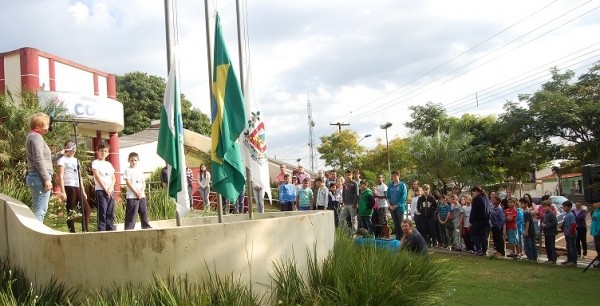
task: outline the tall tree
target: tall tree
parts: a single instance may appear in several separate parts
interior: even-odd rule
[[[421,133],[426,136],[431,136],[436,135],[438,131],[446,132],[450,129],[451,123],[450,118],[442,104],[435,104],[432,102],[427,102],[426,105],[417,105],[409,106],[409,110],[411,111],[411,115],[412,121],[406,122],[405,126],[410,129],[414,133]]]
[[[164,93],[166,84],[162,78],[141,72],[132,72],[121,76],[117,76],[117,99],[123,103],[125,127],[122,134],[132,134],[145,129],[150,126],[151,121],[160,119],[161,110],[163,102]],[[181,100],[182,112],[182,117],[185,128],[206,135],[210,135],[210,121],[207,115],[192,107],[192,103],[182,94]]]
[[[358,144],[358,134],[351,130],[347,129],[339,132],[335,132],[329,135],[324,135],[320,137],[321,141],[321,145],[316,150],[321,154],[321,158],[325,161],[327,165],[332,167],[335,169],[342,169],[343,168],[350,169],[358,167],[358,156],[362,154],[365,150],[365,148]]]
[[[567,143],[563,146],[562,157],[568,159],[578,159],[585,163],[599,162],[600,159],[600,110],[600,63],[596,63],[587,73],[581,75],[576,82],[570,82],[575,74],[569,70],[561,74],[557,68],[551,68],[552,79],[543,85],[541,89],[532,95],[521,97],[527,102],[532,118],[536,122],[535,127],[536,131],[546,139],[557,137]]]
[[[477,165],[471,164],[472,158],[482,154],[482,146],[470,146],[474,136],[454,128],[452,128],[448,133],[439,131],[433,136],[427,136],[423,134],[418,134],[412,137],[409,141],[409,153],[416,162],[416,169],[420,176],[419,180],[432,182],[436,186],[444,190],[448,187],[449,183],[466,182],[472,182],[477,180]]]

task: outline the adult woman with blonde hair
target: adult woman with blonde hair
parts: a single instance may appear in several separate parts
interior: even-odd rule
[[[38,220],[43,223],[44,217],[47,211],[49,201],[52,187],[52,183],[51,179],[53,174],[52,158],[50,149],[42,136],[48,133],[50,120],[49,116],[41,112],[39,112],[32,115],[29,122],[30,130],[27,135],[25,143],[26,152],[27,168],[26,182],[32,194],[32,204],[31,209]]]

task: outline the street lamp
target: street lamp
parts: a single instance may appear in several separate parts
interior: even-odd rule
[[[359,140],[357,144],[360,143],[363,139],[373,136],[371,134],[367,134],[365,135]]]
[[[390,155],[389,149],[388,134],[388,128],[392,126],[392,123],[388,122],[380,126],[381,129],[385,129],[386,133],[386,141],[387,155],[388,171],[388,175],[391,175]]]

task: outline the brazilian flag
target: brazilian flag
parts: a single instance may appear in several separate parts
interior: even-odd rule
[[[246,124],[246,115],[244,99],[238,80],[232,68],[231,62],[222,35],[219,16],[216,16],[214,51],[214,62],[211,104],[212,129],[211,134],[212,143],[211,158],[211,165],[213,190],[231,201],[235,201],[244,188],[245,182],[245,168],[237,140],[244,129]]]

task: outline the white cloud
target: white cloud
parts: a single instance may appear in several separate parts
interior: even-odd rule
[[[338,129],[328,123],[334,121],[349,121],[351,128],[361,134],[374,134],[360,143],[371,147],[385,135],[378,125],[387,121],[395,123],[389,130],[390,135],[406,135],[403,123],[409,119],[408,106],[432,102],[445,104],[451,114],[459,115],[465,111],[482,114],[499,113],[505,100],[514,100],[517,94],[535,91],[551,67],[557,65],[562,69],[575,69],[600,59],[598,47],[584,48],[595,44],[600,36],[600,14],[593,4],[583,0],[567,1],[534,0],[530,1],[447,1],[439,0],[417,1],[385,1],[339,0],[275,1],[255,0],[246,2],[250,60],[253,67],[255,90],[266,116],[269,152],[279,158],[294,159],[308,155],[308,128],[305,99],[310,94],[315,122],[315,140]],[[163,2],[136,0],[47,0],[43,1],[8,1],[3,6],[0,28],[20,30],[0,32],[0,51],[7,51],[27,46],[34,47],[95,68],[117,74],[139,71],[167,77]],[[182,70],[182,91],[202,112],[210,113],[203,3],[198,1],[178,0],[177,4],[179,52]],[[218,0],[209,12],[211,37],[215,10],[219,11],[228,48],[236,69],[238,61],[235,27],[235,2]]]

